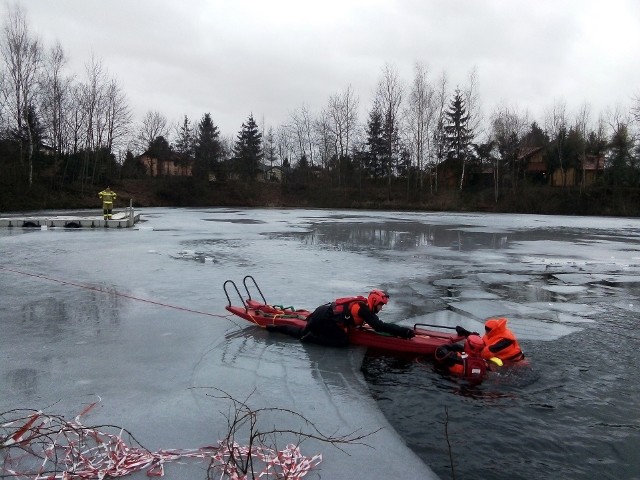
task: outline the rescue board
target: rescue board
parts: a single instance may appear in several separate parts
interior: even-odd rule
[[[268,303],[252,276],[246,276],[243,281],[246,295],[241,294],[235,283],[231,280],[227,280],[223,286],[228,302],[226,310],[233,314],[258,326],[264,328],[268,325],[287,325],[301,327],[306,326],[306,319],[312,312],[308,310]],[[350,344],[383,351],[391,353],[433,356],[437,348],[442,345],[457,342],[465,338],[456,334],[421,328],[414,324],[415,337],[408,339],[393,336],[383,333],[379,333],[367,325],[361,327],[349,329],[348,334]],[[240,302],[234,306],[231,300],[228,291],[232,286],[239,298]],[[260,295],[260,300],[252,298],[251,289]]]

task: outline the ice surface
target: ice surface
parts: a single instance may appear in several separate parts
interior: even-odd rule
[[[303,453],[323,452],[324,462],[308,478],[433,478],[432,472],[405,445],[380,413],[359,372],[363,351],[327,349],[276,336],[228,315],[223,306],[240,302],[233,291],[227,300],[221,285],[229,278],[241,286],[244,275],[254,275],[269,302],[310,309],[343,295],[365,294],[373,287],[388,289],[392,300],[382,313],[383,320],[405,324],[424,323],[482,331],[482,321],[491,316],[506,316],[526,352],[528,341],[548,341],[569,335],[599,319],[598,302],[608,301],[637,316],[640,275],[640,227],[635,219],[403,212],[367,212],[279,209],[143,209],[141,223],[127,230],[35,230],[9,229],[0,231],[0,249],[3,260],[0,271],[0,350],[4,360],[0,365],[0,411],[19,407],[44,409],[73,417],[98,395],[103,401],[87,421],[120,425],[131,431],[148,448],[193,448],[214,443],[225,433],[229,405],[212,394],[220,389],[257,407],[279,407],[300,412],[326,433],[375,432],[361,445],[345,445],[344,452],[314,440],[303,443]],[[207,478],[202,466],[171,466],[166,478]],[[296,428],[302,425],[289,416],[276,414],[265,422]]]

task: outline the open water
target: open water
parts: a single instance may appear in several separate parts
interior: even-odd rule
[[[640,224],[637,220],[509,215],[387,214],[376,219],[317,223],[301,242],[348,251],[394,263],[395,279],[378,277],[401,306],[400,323],[462,324],[481,333],[483,319],[495,315],[507,316],[528,357],[529,366],[491,375],[482,385],[474,387],[434,372],[432,363],[423,359],[399,358],[372,352],[364,359],[363,372],[382,411],[416,453],[443,478],[472,479],[593,478],[640,479],[640,382],[638,378],[638,346],[640,339]]]
[[[2,298],[5,325],[18,314],[26,327],[33,326],[40,312],[65,319],[37,332],[41,340],[13,346],[2,358],[33,358],[24,348],[45,348],[47,337],[61,340],[87,316],[96,317],[95,327],[83,326],[75,346],[103,338],[97,349],[130,355],[132,338],[119,334],[105,347],[104,333],[123,330],[129,316],[141,315],[147,323],[168,321],[159,303],[224,314],[225,297],[221,283],[230,278],[239,283],[246,274],[256,277],[269,302],[311,308],[342,295],[365,294],[374,286],[388,290],[392,299],[381,315],[383,320],[405,324],[426,323],[480,330],[485,317],[505,315],[527,355],[529,367],[493,374],[480,386],[471,386],[433,371],[433,366],[427,359],[391,357],[368,351],[361,369],[377,405],[410,448],[442,478],[473,479],[589,478],[640,479],[640,383],[638,379],[640,328],[640,221],[633,219],[513,215],[263,209],[148,209],[134,231],[48,231],[18,230],[0,232],[4,271],[0,271],[2,288],[12,296]],[[2,382],[13,387],[0,394],[0,407],[41,399],[46,367],[10,369],[4,366]],[[129,307],[130,299],[91,300],[92,309],[71,314],[89,301],[77,286],[89,283],[160,302],[149,307]],[[207,319],[192,323],[174,322],[171,335],[156,339],[153,328],[146,331],[149,342],[171,342],[188,324],[208,332]],[[292,344],[291,355],[309,355],[292,339],[283,337],[277,344]],[[254,328],[240,323],[235,336],[253,337]],[[162,363],[161,352],[141,360],[147,363]],[[83,384],[93,383],[89,369]],[[51,364],[51,353],[42,358]]]

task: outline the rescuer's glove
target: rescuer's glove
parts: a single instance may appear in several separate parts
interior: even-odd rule
[[[455,329],[458,335],[461,336],[467,337],[473,333],[460,326],[456,326]]]
[[[409,339],[415,337],[415,333],[413,329],[408,327],[405,327],[403,331],[400,334],[401,337],[407,339]]]

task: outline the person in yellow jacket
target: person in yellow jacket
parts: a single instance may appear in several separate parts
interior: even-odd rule
[[[104,190],[99,192],[99,196],[102,200],[103,204],[103,214],[104,220],[110,220],[112,217],[113,202],[117,196],[116,193],[111,190],[109,186]]]

